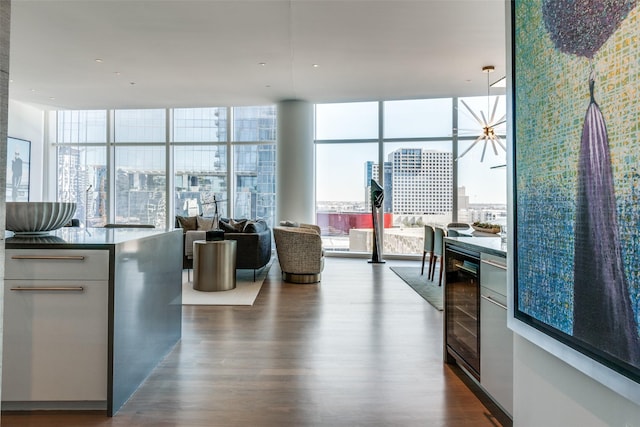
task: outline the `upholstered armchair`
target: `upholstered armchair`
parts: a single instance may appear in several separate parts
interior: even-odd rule
[[[321,277],[321,273],[324,267],[324,261],[322,243],[319,227],[311,224],[301,224],[298,226],[278,226],[273,228],[274,237],[278,258],[282,272],[283,280],[294,283],[306,284],[319,282]]]

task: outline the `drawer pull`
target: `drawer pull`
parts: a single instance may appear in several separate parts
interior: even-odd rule
[[[507,266],[500,263],[488,260],[481,260],[481,262],[486,264],[503,270],[507,270]]]
[[[73,291],[80,292],[84,291],[84,287],[80,286],[75,287],[18,287],[10,288],[10,290],[15,291]]]
[[[496,305],[505,310],[507,310],[507,306],[497,301],[489,296],[481,295],[481,298],[487,301]]]
[[[31,260],[84,260],[86,256],[77,255],[79,256],[62,256],[40,255],[14,255],[10,258],[14,259]]]

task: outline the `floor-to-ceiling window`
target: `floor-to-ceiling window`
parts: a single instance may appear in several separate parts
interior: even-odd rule
[[[316,105],[316,202],[317,220],[322,229],[325,248],[330,251],[370,252],[372,247],[372,227],[369,180],[374,179],[384,188],[384,196],[382,221],[384,234],[384,254],[422,254],[423,224],[442,226],[453,221],[489,220],[506,214],[506,203],[500,204],[501,198],[493,200],[483,197],[469,201],[466,197],[468,189],[481,189],[490,185],[494,193],[486,191],[482,194],[500,194],[506,196],[506,181],[495,180],[491,173],[504,176],[504,170],[491,169],[477,158],[476,147],[460,159],[453,158],[456,152],[460,153],[473,142],[472,133],[483,129],[461,112],[456,98],[444,98],[377,102]],[[493,111],[493,97],[491,101],[492,112],[480,112],[479,100],[487,102],[487,97],[463,98],[470,108],[479,108],[477,115],[485,114],[489,119]],[[494,117],[503,116],[505,109],[498,104]],[[504,152],[499,152],[498,163],[505,164]],[[504,135],[504,125],[495,129],[498,134]]]
[[[317,223],[322,227],[326,250],[365,252],[371,251],[371,228],[370,179],[375,179],[384,186],[384,251],[393,254],[415,254],[421,252],[421,224],[443,225],[450,221],[500,221],[505,216],[506,175],[504,170],[505,154],[501,147],[488,143],[483,163],[479,159],[484,149],[484,141],[479,142],[461,158],[453,158],[470,147],[481,130],[474,117],[498,118],[505,114],[504,97],[500,98],[494,113],[495,98],[477,97],[332,104],[316,104],[316,199]],[[264,218],[272,225],[275,208],[275,150],[276,108],[272,106],[129,110],[59,111],[52,114],[49,125],[56,156],[56,193],[59,200],[74,201],[79,205],[77,217],[90,226],[100,226],[107,222],[150,223],[159,226],[172,221],[174,215],[212,215],[217,207],[221,216]],[[504,124],[493,129],[499,134],[504,134]]]
[[[431,99],[388,101],[383,103],[384,111],[383,131],[384,161],[389,164],[390,171],[385,182],[386,196],[392,199],[391,205],[384,210],[392,217],[392,225],[384,228],[384,252],[394,254],[421,254],[423,247],[424,224],[440,225],[449,223],[452,219],[453,168],[451,130],[452,126],[452,98],[443,99]]]
[[[336,251],[366,251],[370,245],[372,235],[365,230],[371,230],[372,217],[369,201],[369,186],[371,175],[367,168],[378,163],[378,102],[363,102],[342,104],[321,104],[316,106],[316,210],[317,224],[321,227],[325,249]]]
[[[272,227],[275,214],[275,149],[276,109],[272,105],[263,107],[233,107],[232,145],[233,149],[234,177],[233,187],[234,195],[234,214],[236,218],[263,218]]]
[[[505,146],[506,125],[503,120],[506,113],[505,97],[472,97],[459,99],[458,116],[460,138],[458,152],[463,156],[458,159],[458,220],[463,222],[472,223],[476,221],[496,223],[506,225],[506,200],[507,196],[506,187],[507,176],[506,171],[506,153],[500,142]],[[474,116],[474,113],[481,120],[484,113],[486,121],[503,122],[494,128],[495,133],[502,136],[498,142],[486,142],[477,138],[483,133],[483,129]]]
[[[166,221],[166,120],[166,109],[147,109],[145,110],[114,110],[114,183],[115,223],[150,224],[162,228]]]
[[[260,107],[235,107],[80,111],[56,111],[49,118],[49,125],[53,130],[50,136],[56,157],[56,192],[58,200],[72,201],[78,204],[77,217],[87,226],[103,226],[106,222],[152,224],[159,227],[171,222],[174,215],[213,215],[217,208],[220,215],[238,218],[263,218],[272,225],[275,206],[275,145],[276,111],[274,106]],[[173,212],[169,212],[169,205],[173,205]]]
[[[67,202],[73,202],[77,203],[76,217],[84,223],[94,226],[100,226],[105,224],[107,217],[107,154],[106,150],[107,132],[107,112],[103,110],[87,111],[61,111],[50,117],[54,131],[52,137],[58,142],[55,146],[56,188],[57,200]]]
[[[226,108],[184,108],[173,110],[173,138],[175,215],[188,216],[200,215],[211,216],[218,210],[218,215],[227,216],[227,191],[228,187],[227,170],[227,132],[228,121]]]

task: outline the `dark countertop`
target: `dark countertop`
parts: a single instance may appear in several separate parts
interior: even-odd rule
[[[494,255],[507,258],[507,244],[502,242],[500,237],[445,237],[445,242],[452,243],[469,249]]]
[[[16,236],[11,232],[6,232],[5,237],[5,247],[8,249],[102,249],[125,242],[145,238],[162,234],[173,231],[178,232],[182,232],[179,230],[149,229],[141,229],[123,228],[121,229],[91,228],[64,227],[61,229],[53,231],[46,235]]]

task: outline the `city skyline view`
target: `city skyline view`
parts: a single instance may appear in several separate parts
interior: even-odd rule
[[[316,106],[316,201],[353,202],[362,200],[363,167],[368,161],[378,163],[378,132],[377,103],[356,103],[352,104],[328,104]],[[452,98],[400,101],[388,101],[384,103],[384,137],[395,140],[383,143],[383,158],[386,162],[391,152],[401,148],[416,148],[452,152],[452,140],[453,130],[452,113],[453,105]],[[490,147],[481,163],[482,149],[478,144],[462,158],[456,160],[459,184],[464,183],[471,203],[506,204],[506,169],[493,167],[506,165],[506,153],[498,151],[497,156]],[[464,152],[481,130],[466,108],[458,108],[459,153]],[[487,114],[489,106],[493,106],[496,97],[470,97],[461,99],[476,112],[482,111]],[[506,107],[504,96],[500,96],[496,115],[504,114]],[[498,135],[506,134],[505,124],[495,128]],[[405,142],[396,142],[395,138],[407,138]]]
[[[213,215],[211,200],[216,197],[221,216],[263,218],[273,227],[275,219],[275,166],[277,109],[273,106],[259,107],[231,107],[101,111],[54,111],[49,115],[57,158],[57,192],[59,200],[76,201],[82,222],[98,227],[106,221],[154,224],[159,227],[175,215],[201,213]],[[366,166],[384,162],[397,165],[384,173],[393,185],[386,184],[389,218],[385,218],[385,227],[397,228],[388,250],[413,253],[417,247],[415,231],[402,231],[404,227],[416,227],[423,223],[447,223],[456,218],[465,221],[500,217],[506,202],[506,172],[491,167],[505,163],[505,154],[488,152],[484,162],[480,162],[482,151],[478,146],[459,159],[453,158],[472,143],[479,131],[473,117],[457,107],[462,98],[435,99],[315,105],[315,189],[316,211],[347,210],[366,213],[369,181],[376,174]],[[357,244],[349,243],[347,228],[335,245],[340,250],[363,250],[367,236],[360,236]],[[474,110],[483,111],[488,101],[485,96],[463,99]],[[436,163],[423,163],[422,156],[439,157]],[[452,211],[454,193],[458,193],[458,211]],[[366,228],[368,217],[353,223]],[[322,231],[327,237],[332,233],[329,226]],[[501,135],[505,129],[495,129]]]

